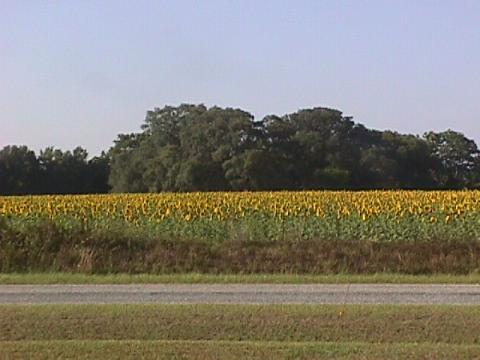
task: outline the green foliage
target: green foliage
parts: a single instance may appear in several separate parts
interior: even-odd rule
[[[0,151],[0,193],[7,195],[15,194],[38,193],[39,189],[37,181],[40,169],[39,161],[36,157],[34,152],[30,150],[25,146],[7,146]]]
[[[88,155],[85,149],[78,147],[71,151],[63,151],[50,147],[40,152],[39,157],[25,146],[8,146],[0,150],[0,195],[52,194],[66,194],[104,193],[110,191],[107,182],[109,174],[109,160],[106,154],[88,160]]]
[[[436,160],[441,164],[440,169],[437,174],[437,180],[442,186],[452,188],[472,187],[480,185],[480,153],[474,141],[467,138],[462,134],[448,129],[447,131],[439,133],[430,132],[424,135]]]
[[[451,131],[437,134],[433,133],[426,134],[424,138],[387,131],[383,132],[368,129],[344,116],[340,111],[326,108],[306,109],[280,117],[273,115],[266,116],[262,121],[254,121],[252,114],[237,109],[184,104],[177,107],[168,106],[148,112],[141,133],[119,136],[110,152],[111,162],[110,184],[115,192],[203,191],[228,190],[291,190],[314,189],[427,189],[474,188],[480,183],[480,164],[475,143],[462,135]]]
[[[302,273],[307,274],[348,273],[365,274],[383,272],[414,274],[446,273],[451,274],[467,274],[480,270],[480,233],[477,216],[447,223],[430,223],[414,217],[405,217],[400,220],[383,216],[373,217],[367,221],[355,216],[340,218],[332,215],[325,218],[311,217],[287,217],[279,219],[262,213],[239,220],[224,221],[201,219],[188,221],[172,218],[156,223],[146,219],[135,224],[113,219],[102,219],[89,223],[66,217],[53,220],[36,217],[5,217],[0,220],[0,272],[62,271],[90,273],[149,273],[153,274],[198,272],[203,273]]]
[[[430,132],[421,137],[393,132],[371,130],[343,115],[340,111],[321,107],[300,110],[283,116],[269,115],[259,122],[249,113],[239,109],[214,107],[208,108],[203,105],[183,104],[177,107],[167,106],[148,111],[140,133],[120,134],[107,154],[88,160],[86,151],[80,147],[66,152],[50,147],[40,152],[39,156],[24,146],[8,146],[0,151],[0,195],[103,193],[110,191],[143,193],[148,192],[250,190],[362,189],[459,189],[480,187],[480,153],[474,141],[457,132],[450,130],[438,133]]]

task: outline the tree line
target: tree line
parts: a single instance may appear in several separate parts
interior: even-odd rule
[[[111,148],[100,156],[90,159],[83,148],[63,152],[49,147],[37,155],[26,147],[8,146],[0,151],[0,194],[38,194],[128,192],[199,191],[234,190],[381,189],[459,189],[480,187],[480,153],[474,141],[455,131],[429,132],[421,136],[369,129],[337,110],[322,107],[301,110],[282,116],[270,115],[257,122],[250,113],[240,109],[212,107],[201,105],[183,104],[177,107],[167,106],[148,111],[140,132],[119,135]]]
[[[31,150],[25,146],[6,146],[0,152],[0,195],[54,194],[71,194],[106,193],[111,189],[108,184],[109,170],[109,157],[105,154],[88,160],[87,150],[78,147],[71,151],[64,151],[50,147],[40,152],[38,156]]]

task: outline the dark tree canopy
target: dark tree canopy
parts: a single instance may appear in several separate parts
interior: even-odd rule
[[[437,181],[440,186],[451,188],[474,187],[480,185],[480,153],[475,142],[467,138],[462,134],[448,129],[447,131],[439,133],[430,132],[425,135],[425,139],[430,147],[432,155],[437,161]]]
[[[96,157],[89,160],[86,150],[78,147],[72,151],[65,152],[51,147],[41,151],[39,156],[24,146],[8,146],[0,151],[0,195],[50,194],[71,194],[104,193],[108,192],[109,161],[105,154],[100,157]]]
[[[89,160],[86,150],[78,147],[72,151],[64,151],[50,147],[36,154],[24,146],[8,146],[0,151],[0,195],[25,194],[70,194],[117,192],[143,192],[241,190],[367,189],[459,189],[480,187],[480,153],[474,141],[457,132],[450,130],[438,133],[430,132],[422,136],[406,135],[395,132],[371,130],[336,110],[322,107],[301,110],[284,116],[270,115],[257,122],[250,113],[239,109],[214,107],[208,108],[203,105],[183,104],[177,107],[169,106],[148,111],[140,133],[120,134],[109,151]]]
[[[443,133],[428,133],[423,136],[405,135],[390,131],[371,130],[345,116],[338,110],[323,108],[306,109],[282,116],[270,115],[259,121],[255,121],[252,115],[239,109],[213,107],[209,109],[203,105],[184,104],[177,107],[158,108],[148,112],[141,133],[119,136],[110,152],[111,160],[110,184],[115,192],[133,192],[243,190],[359,189],[427,189],[472,188],[478,186],[480,170],[478,151],[474,142],[461,134],[450,130]]]
[[[38,183],[40,168],[39,160],[37,158],[34,152],[30,150],[25,146],[8,146],[0,150],[0,185],[1,193],[6,195],[19,194],[38,193],[40,189],[40,184]]]

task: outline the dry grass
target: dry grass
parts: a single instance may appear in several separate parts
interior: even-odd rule
[[[39,340],[185,340],[246,341],[333,342],[410,343],[439,343],[465,345],[480,345],[480,306],[376,306],[292,305],[31,305],[27,306],[13,305],[2,305],[0,309],[0,341]]]
[[[334,343],[309,343],[226,341],[134,341],[130,340],[120,341],[94,341],[48,341],[4,342],[0,343],[3,358],[10,359],[26,358],[31,359],[57,359],[62,358],[89,359],[93,358],[106,359],[201,359],[330,359],[385,359],[389,358],[402,359],[470,359],[480,357],[480,346],[464,345],[429,344],[408,344]]]
[[[266,306],[256,305],[31,305],[27,306],[5,305],[0,307],[0,351],[2,359],[52,359],[67,358],[136,359],[140,358],[163,359],[347,359],[468,359],[480,357],[480,306],[396,306],[270,305]]]
[[[0,284],[386,284],[480,284],[480,274],[460,275],[437,274],[433,275],[413,275],[382,273],[363,275],[341,274],[320,275],[304,274],[207,274],[197,273],[163,274],[129,274],[125,273],[115,274],[92,274],[51,272],[53,273],[14,273],[0,274]]]

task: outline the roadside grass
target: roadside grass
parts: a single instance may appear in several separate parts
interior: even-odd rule
[[[4,342],[0,343],[2,356],[7,359],[15,359],[21,356],[31,359],[53,359],[64,358],[89,359],[93,358],[110,359],[134,359],[143,358],[166,359],[243,359],[247,358],[272,359],[383,359],[391,358],[400,359],[420,358],[425,359],[468,359],[480,357],[480,346],[468,345],[402,343],[388,344],[319,342],[315,343],[226,341],[137,341],[133,340],[119,341],[40,341]]]
[[[0,354],[2,359],[52,359],[67,358],[134,359],[141,358],[164,359],[350,359],[452,359],[480,358],[480,306],[352,305],[156,305],[0,305]]]
[[[315,275],[307,274],[212,274],[190,273],[156,275],[152,274],[90,274],[57,272],[59,273],[0,273],[0,284],[175,284],[223,284],[232,283],[239,284],[243,283],[276,284],[343,284],[354,283],[359,284],[380,283],[403,284],[480,284],[480,273],[465,275],[436,274],[428,275],[415,275],[384,273],[366,275],[346,274]]]
[[[274,341],[297,342],[357,342],[380,343],[439,343],[463,345],[480,345],[480,306],[344,305],[154,305],[0,305],[0,341],[67,340],[178,340],[201,341]]]

